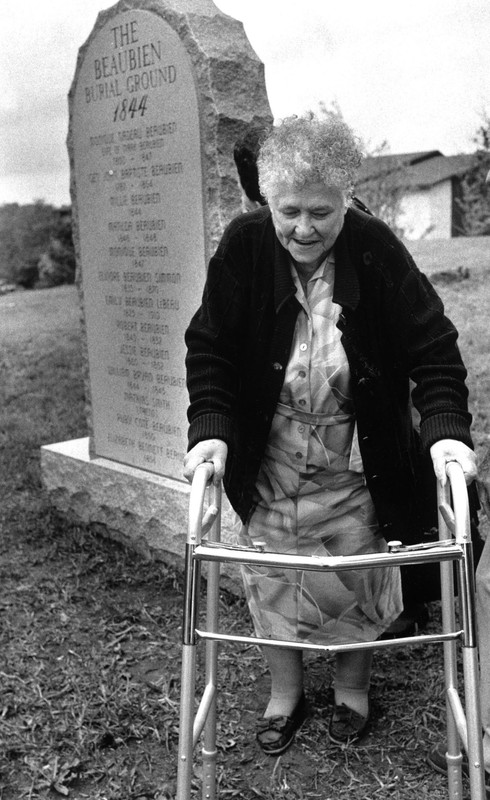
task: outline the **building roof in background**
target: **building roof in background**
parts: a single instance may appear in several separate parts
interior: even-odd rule
[[[472,154],[465,154],[450,156],[445,156],[437,150],[413,153],[386,155],[374,157],[367,157],[362,164],[359,175],[359,185],[367,180],[378,179],[383,179],[392,186],[395,185],[407,188],[427,188],[454,177],[461,177],[470,169],[473,159]]]
[[[451,156],[439,156],[421,164],[417,164],[412,167],[409,172],[410,178],[410,185],[414,187],[426,188],[451,178],[456,177],[462,177],[468,172],[472,165],[474,158],[471,154],[462,154]]]
[[[360,173],[360,179],[363,180],[382,175],[387,175],[400,169],[408,167],[438,156],[442,156],[441,152],[436,149],[431,151],[422,151],[414,153],[381,155],[379,156],[369,156],[365,158],[361,166]]]

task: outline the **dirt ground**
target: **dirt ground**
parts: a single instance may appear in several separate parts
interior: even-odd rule
[[[181,650],[182,575],[161,563],[150,562],[92,531],[59,518],[47,504],[40,483],[39,445],[85,435],[77,301],[72,287],[0,297],[0,621],[0,797],[4,800],[68,797],[74,800],[168,800],[175,797]],[[319,654],[306,657],[306,690],[313,711],[292,748],[279,758],[264,757],[254,742],[254,722],[266,703],[268,681],[262,657],[254,646],[223,646],[220,651],[217,753],[219,797],[274,800],[284,798],[430,800],[447,798],[446,781],[426,764],[427,751],[445,737],[441,647],[414,646],[376,653],[372,685],[372,724],[364,741],[357,747],[339,748],[328,742],[326,735],[331,704],[331,659]],[[224,628],[248,633],[248,613],[241,602],[222,592],[220,610]],[[200,756],[197,750],[192,798],[200,797]],[[432,604],[429,631],[439,624],[439,604]],[[198,689],[202,689],[203,655],[198,651]]]
[[[42,516],[43,529],[41,538],[38,518],[10,509],[9,528],[13,532],[2,567],[2,708],[4,744],[2,771],[4,800],[65,796],[80,800],[128,800],[132,798],[175,798],[180,678],[182,578],[155,563],[146,563],[112,543],[77,527],[70,527],[45,510]],[[259,751],[254,740],[254,722],[266,703],[268,683],[261,657],[255,647],[227,648],[221,650],[217,737],[219,797],[257,798],[434,798],[446,798],[445,781],[424,762],[428,748],[444,737],[440,649],[435,647],[398,649],[376,656],[371,696],[373,721],[369,734],[358,747],[337,748],[326,740],[331,700],[331,660],[319,655],[306,658],[306,687],[313,712],[291,749],[280,758],[268,758]],[[222,624],[236,631],[247,632],[247,611],[225,594],[221,604]],[[197,751],[192,797],[200,796],[200,757]],[[202,688],[203,660],[201,650],[198,659],[198,691]],[[434,605],[433,611],[435,627],[439,609]]]

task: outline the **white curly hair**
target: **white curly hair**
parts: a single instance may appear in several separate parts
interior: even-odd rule
[[[327,112],[319,116],[309,112],[303,115],[285,118],[280,124],[274,127],[262,145],[257,160],[260,190],[264,197],[269,201],[275,197],[280,187],[287,186],[301,187],[309,183],[321,182],[326,186],[333,186],[341,190],[347,201],[351,198],[356,178],[362,159],[362,151],[360,141],[340,115],[334,112]]]

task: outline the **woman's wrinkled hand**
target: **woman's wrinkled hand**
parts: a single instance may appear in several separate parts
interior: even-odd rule
[[[477,466],[475,452],[461,441],[449,439],[445,439],[437,442],[431,446],[430,451],[436,477],[444,487],[447,478],[446,473],[446,463],[453,461],[459,463],[463,470],[465,478],[467,484],[471,483],[477,476]]]
[[[184,477],[191,483],[196,469],[201,464],[207,462],[212,463],[214,468],[213,481],[217,486],[224,476],[228,447],[224,441],[217,439],[211,439],[202,441],[195,445],[186,455],[184,459]]]

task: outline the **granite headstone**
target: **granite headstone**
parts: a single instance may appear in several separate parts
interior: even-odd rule
[[[182,461],[186,445],[186,407],[184,331],[200,299],[207,263],[226,225],[241,209],[241,193],[233,158],[233,146],[250,125],[268,127],[273,122],[265,89],[263,66],[250,46],[241,23],[221,13],[211,0],[124,0],[99,14],[93,31],[80,51],[69,99],[70,121],[68,138],[74,235],[83,337],[88,437],[41,447],[42,479],[51,502],[62,512],[146,553],[182,564],[189,486],[182,478]],[[225,506],[223,537],[227,538],[229,524]]]
[[[72,193],[77,236],[89,370],[91,453],[170,477],[181,477],[186,441],[186,407],[184,330],[199,302],[206,262],[226,222],[240,211],[240,194],[232,158],[233,144],[253,118],[260,125],[271,121],[266,103],[258,108],[248,86],[251,66],[258,76],[261,67],[236,21],[220,13],[212,2],[123,2],[101,15],[82,53],[72,92],[70,138],[73,172]]]

